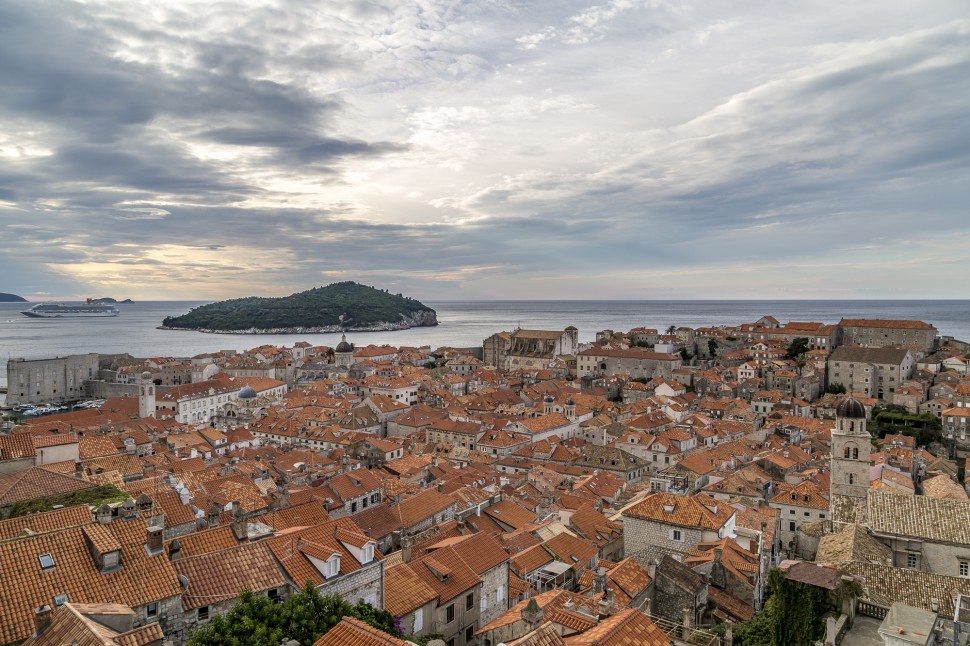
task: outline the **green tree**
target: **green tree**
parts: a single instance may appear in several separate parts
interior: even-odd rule
[[[294,639],[303,644],[312,644],[337,624],[345,615],[356,618],[396,637],[404,637],[392,615],[387,611],[374,608],[363,602],[353,605],[337,595],[322,595],[310,581],[304,588],[289,598],[281,606],[264,595],[245,591],[227,613],[215,616],[209,623],[193,631],[187,646],[277,646],[284,639]]]
[[[694,356],[688,352],[686,348],[682,348],[678,351],[684,363],[688,363]]]
[[[826,387],[825,392],[831,394],[846,394],[846,387],[841,383],[837,382],[833,382]]]
[[[666,330],[666,334],[669,335],[673,335],[675,334],[677,330],[677,326],[675,325],[670,325]]]
[[[708,346],[709,354],[712,359],[717,356],[717,352],[718,344],[716,339],[710,338],[707,344]]]
[[[803,356],[809,350],[809,339],[805,337],[798,337],[793,339],[786,351],[785,359],[796,360]]]

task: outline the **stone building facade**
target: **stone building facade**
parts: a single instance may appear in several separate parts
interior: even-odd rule
[[[862,393],[880,400],[890,401],[898,386],[911,377],[915,364],[915,358],[909,350],[902,348],[849,346],[844,345],[837,348],[830,356],[827,363],[829,384],[839,383],[844,385],[847,392]]]
[[[83,382],[97,378],[99,367],[99,356],[96,352],[51,359],[28,360],[21,358],[10,358],[7,363],[7,383],[8,387],[7,404],[11,406],[22,404],[45,404],[53,402],[78,400],[85,396]]]
[[[577,376],[581,378],[589,375],[602,374],[607,376],[620,373],[628,375],[632,378],[642,378],[651,379],[655,377],[672,378],[672,371],[682,367],[681,355],[647,351],[641,348],[617,349],[591,348],[580,353],[577,357]]]
[[[923,352],[931,352],[935,347],[938,331],[933,325],[921,321],[905,320],[896,320],[842,319],[839,324],[842,343],[874,347],[900,346],[917,345]]]

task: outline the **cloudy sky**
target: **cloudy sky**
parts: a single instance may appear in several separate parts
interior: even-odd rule
[[[491,298],[969,298],[970,285],[970,28],[966,0],[739,2],[457,0],[231,2],[0,0],[0,289],[32,298],[107,295],[140,299],[211,299],[249,295],[281,295],[340,280],[356,280],[428,300]]]

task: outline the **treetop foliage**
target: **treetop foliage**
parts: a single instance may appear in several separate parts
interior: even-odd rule
[[[283,640],[295,640],[304,646],[310,646],[346,616],[353,617],[398,638],[404,637],[391,614],[362,602],[353,605],[337,595],[322,595],[310,582],[299,592],[291,596],[282,604],[272,601],[265,595],[246,590],[227,613],[214,616],[210,622],[193,631],[186,646],[278,646]]]

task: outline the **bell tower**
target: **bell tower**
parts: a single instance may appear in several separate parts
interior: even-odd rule
[[[156,417],[155,385],[152,380],[151,373],[146,371],[142,373],[139,386],[139,418]]]
[[[831,496],[847,496],[863,500],[867,498],[869,487],[871,436],[868,431],[865,407],[857,400],[850,397],[840,403],[836,411],[836,428],[832,434],[831,477]]]

